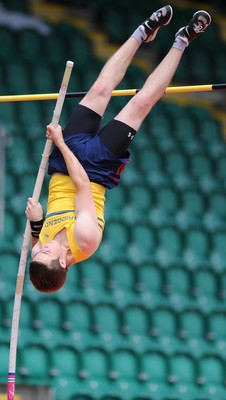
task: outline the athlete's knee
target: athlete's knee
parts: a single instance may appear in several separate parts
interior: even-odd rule
[[[94,83],[91,88],[90,91],[96,97],[108,97],[111,92],[111,90],[109,87],[109,85],[106,80],[99,77]]]
[[[134,95],[133,102],[132,106],[135,114],[142,116],[146,116],[150,111],[155,104],[159,99],[159,98],[155,96],[145,92],[139,92],[135,97]]]

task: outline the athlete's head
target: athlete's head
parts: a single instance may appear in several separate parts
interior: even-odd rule
[[[46,292],[50,293],[58,290],[64,285],[66,278],[67,274],[66,251],[65,247],[56,241],[54,240],[43,245],[42,244],[41,250],[34,254],[33,253],[33,258],[30,264],[29,272],[31,281],[36,289],[42,292]]]

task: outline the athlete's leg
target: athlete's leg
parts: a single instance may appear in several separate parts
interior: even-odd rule
[[[155,12],[142,24],[137,28],[133,34],[115,53],[107,62],[101,71],[97,79],[85,97],[81,100],[80,104],[85,106],[91,109],[100,115],[103,116],[105,110],[111,97],[112,92],[121,81],[125,74],[127,69],[140,46],[144,42],[148,42],[154,39],[158,30],[161,26],[166,25],[170,22],[172,15],[172,8],[169,6],[165,6]]]
[[[143,87],[127,104],[112,121],[103,128],[99,133],[100,136],[105,145],[117,155],[121,157],[125,153],[141,124],[152,108],[164,93],[166,88],[169,84],[175,72],[182,57],[183,52],[188,45],[190,41],[194,39],[202,33],[209,25],[211,21],[209,14],[204,11],[198,11],[192,18],[188,25],[182,28],[177,32],[173,46],[163,60],[148,78]]]
[[[188,46],[189,42],[199,36],[209,25],[211,21],[211,18],[207,12],[203,11],[197,11],[192,18],[188,25],[180,29],[177,34],[173,46],[163,60],[148,78],[140,92],[137,93],[118,114],[115,119],[123,122],[131,127],[136,131],[138,130],[142,122],[155,104],[161,98],[175,73],[183,54],[184,49]]]
[[[119,113],[114,119],[121,121],[125,123],[131,127],[136,131],[138,130],[141,124],[152,108],[162,96],[173,77],[180,61],[182,57],[182,53],[179,49],[171,48],[169,52],[157,67],[151,74],[146,81],[144,85],[140,91],[135,95]]]

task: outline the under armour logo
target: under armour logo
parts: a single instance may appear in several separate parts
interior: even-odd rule
[[[128,133],[128,139],[129,137],[132,141],[134,137],[134,134],[133,136],[131,132]]]

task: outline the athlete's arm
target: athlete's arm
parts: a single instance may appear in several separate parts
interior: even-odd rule
[[[61,128],[59,125],[55,128],[50,124],[47,128],[47,137],[51,137],[63,156],[70,176],[77,189],[77,192],[75,202],[76,222],[74,228],[74,236],[78,245],[83,252],[87,254],[92,254],[97,248],[101,238],[101,234],[98,228],[97,216],[89,179],[87,174],[82,166],[79,162],[76,157],[64,142]]]
[[[37,242],[38,242],[39,238],[39,234],[41,230],[43,222],[43,210],[41,205],[38,201],[38,204],[34,199],[30,197],[27,201],[27,206],[25,212],[26,215],[31,224],[31,241],[32,249]]]

